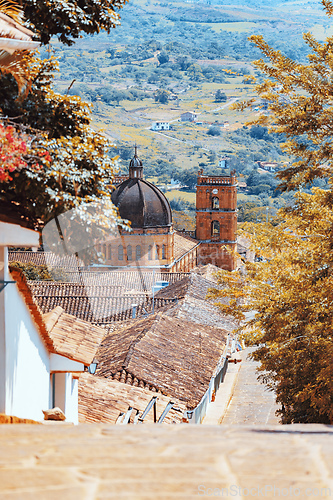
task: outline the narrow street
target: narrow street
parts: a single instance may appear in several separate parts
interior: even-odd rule
[[[255,425],[275,425],[279,424],[279,419],[275,415],[275,411],[279,408],[276,403],[274,394],[266,389],[266,386],[257,380],[256,368],[259,364],[249,359],[248,355],[251,349],[247,348],[236,356],[242,359],[241,363],[234,364],[230,363],[224,381],[216,395],[216,400],[209,406],[207,415],[202,423],[206,424]]]
[[[275,397],[273,392],[267,390],[265,385],[259,382],[257,379],[256,367],[260,364],[251,360],[247,356],[250,350],[246,348],[242,353],[242,362],[238,374],[232,397],[225,414],[220,423],[225,424],[235,424],[240,425],[244,424],[255,425],[275,425],[279,423],[279,419],[275,415],[275,411],[279,408],[275,401]]]

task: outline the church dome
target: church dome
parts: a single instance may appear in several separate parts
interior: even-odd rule
[[[129,178],[119,185],[112,194],[112,202],[118,207],[121,218],[131,221],[131,228],[142,228],[172,226],[172,215],[170,205],[164,194],[155,186],[142,178],[143,165],[136,152],[130,163],[129,170]]]

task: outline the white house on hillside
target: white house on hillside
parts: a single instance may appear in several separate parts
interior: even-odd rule
[[[156,131],[164,130],[168,130],[170,129],[170,125],[169,122],[153,122],[152,127],[151,125],[151,130]]]
[[[43,316],[34,301],[22,271],[16,268],[8,268],[8,246],[37,247],[39,243],[39,234],[16,223],[7,222],[8,218],[0,217],[0,413],[28,419],[43,420],[42,411],[58,406],[64,411],[67,421],[78,423],[78,376],[93,361],[97,348],[105,333],[103,329],[64,313],[62,309],[58,308]]]

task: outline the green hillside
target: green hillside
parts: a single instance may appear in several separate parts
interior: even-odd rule
[[[281,138],[275,138],[262,131],[257,132],[244,126],[247,121],[261,113],[260,102],[250,111],[240,114],[229,107],[233,102],[254,95],[251,86],[243,76],[250,74],[261,78],[250,63],[262,55],[246,38],[251,34],[262,34],[269,43],[293,59],[306,60],[307,50],[300,33],[311,30],[321,39],[333,32],[319,2],[282,1],[275,3],[259,0],[227,2],[219,0],[200,2],[133,0],[121,11],[122,25],[109,34],[103,33],[93,37],[86,36],[70,47],[64,47],[55,41],[52,46],[59,60],[60,72],[56,84],[57,90],[77,95],[93,104],[94,127],[102,130],[113,139],[117,147],[114,154],[120,154],[122,170],[126,170],[135,143],[144,162],[146,175],[157,176],[158,182],[167,185],[171,179],[179,179],[183,170],[196,171],[199,166],[216,172],[220,155],[227,155],[230,159],[230,166],[247,179],[258,161],[273,161],[281,164],[288,161],[280,149]],[[265,174],[266,178],[259,184],[267,187],[262,195],[273,196],[275,183],[272,174]],[[197,117],[195,123],[180,121],[181,114],[188,111],[196,113]],[[168,122],[171,129],[158,132],[150,129],[154,122]],[[216,99],[218,90],[222,99]]]

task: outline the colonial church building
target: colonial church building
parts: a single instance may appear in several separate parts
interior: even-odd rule
[[[237,184],[235,175],[235,171],[231,171],[230,176],[208,176],[203,174],[203,169],[198,174],[196,198],[196,239],[201,242],[198,251],[198,264],[213,264],[221,268],[229,270],[234,270],[236,266],[237,228]]]
[[[123,267],[137,267],[169,272],[188,272],[197,265],[210,263],[228,270],[235,269],[236,232],[237,226],[237,191],[235,173],[233,172],[228,176],[204,176],[202,169],[198,175],[196,214],[196,234],[175,231],[172,222],[172,212],[167,198],[157,187],[143,178],[143,165],[136,152],[129,165],[129,175],[116,178],[116,188],[112,194],[112,201],[118,208],[121,218],[131,221],[131,232],[120,229],[117,237],[112,236],[97,247],[104,256],[105,266],[114,268]]]

